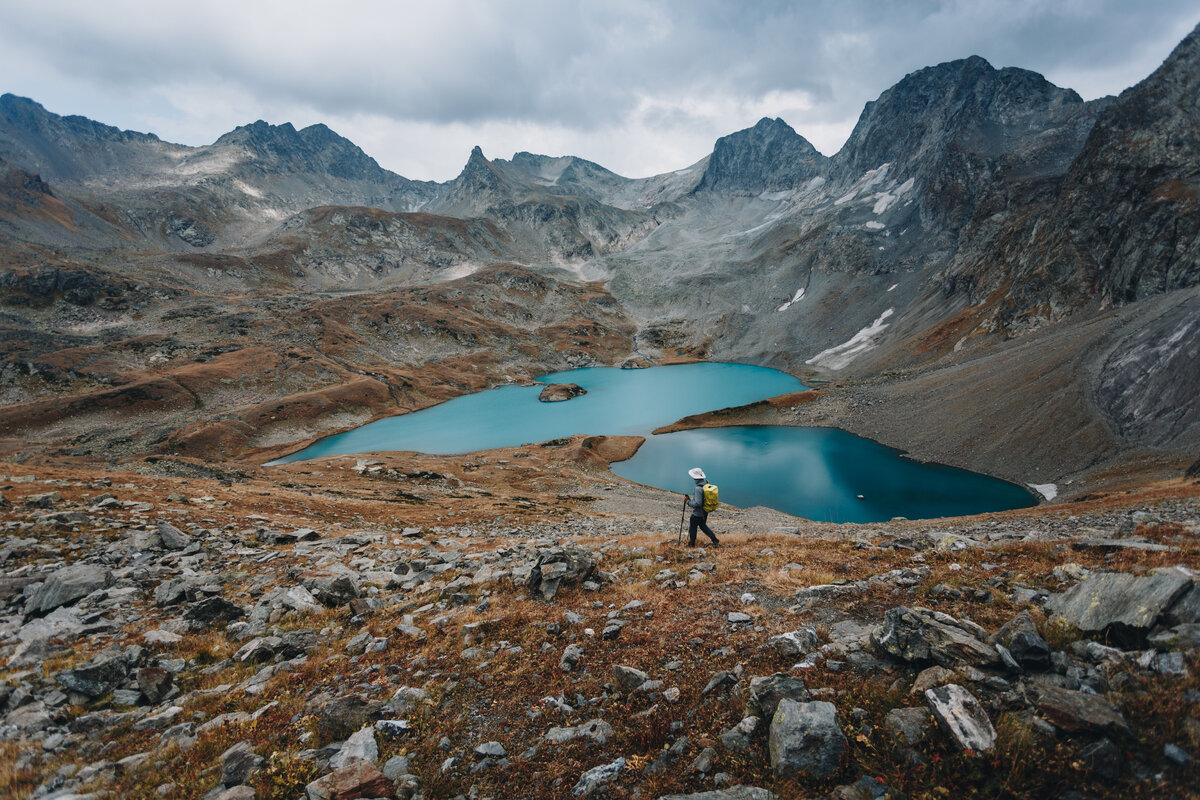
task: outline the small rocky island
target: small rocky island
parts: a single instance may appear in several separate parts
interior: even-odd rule
[[[541,392],[538,399],[542,402],[559,402],[569,400],[587,393],[585,389],[578,385],[573,383],[568,383],[564,384],[551,384],[546,386]]]

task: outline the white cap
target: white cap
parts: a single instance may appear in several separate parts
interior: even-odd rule
[[[702,469],[698,467],[694,467],[688,471],[688,475],[692,478],[698,480],[702,480],[706,479],[706,475]]]

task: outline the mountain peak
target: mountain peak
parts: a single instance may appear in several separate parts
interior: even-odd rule
[[[982,153],[1006,149],[1008,138],[1028,136],[1058,123],[1064,110],[1079,106],[1083,101],[1075,91],[1055,86],[1038,73],[1016,68],[995,69],[985,58],[976,55],[913,71],[880,95],[878,99],[867,103],[853,132],[836,158],[839,176],[851,180],[885,163],[897,164],[899,170],[928,153],[940,151],[949,142],[966,135]]]
[[[817,151],[814,146],[781,119],[764,117],[752,127],[718,139],[704,175],[695,190],[756,193],[796,188],[824,171],[828,159]]]

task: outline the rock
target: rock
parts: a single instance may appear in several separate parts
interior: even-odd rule
[[[643,773],[652,775],[665,773],[672,769],[680,760],[688,745],[688,736],[679,736],[670,746],[661,751],[657,757],[643,769]]]
[[[71,691],[80,693],[91,698],[98,698],[104,696],[126,680],[128,673],[128,666],[124,658],[117,656],[100,656],[77,668],[59,672],[55,677],[56,681]]]
[[[308,784],[305,788],[307,800],[356,800],[360,798],[394,798],[394,784],[382,774],[375,765],[364,761],[355,761]]]
[[[160,667],[145,667],[137,670],[136,678],[141,694],[149,704],[156,705],[166,698],[170,692],[173,685],[174,676],[167,670]]]
[[[1004,646],[1021,669],[1044,671],[1050,668],[1050,648],[1038,632],[1031,615],[1027,610],[1023,610],[996,632],[991,638],[992,643]]]
[[[728,622],[732,625],[745,625],[753,622],[753,619],[750,615],[743,612],[729,612],[727,615]]]
[[[727,788],[688,794],[661,795],[657,800],[779,800],[778,796],[765,789],[739,785]]]
[[[1164,758],[1179,766],[1188,766],[1193,760],[1192,756],[1178,746],[1172,743],[1164,744],[1163,753]]]
[[[885,726],[892,733],[905,745],[910,747],[917,744],[925,738],[931,719],[928,709],[921,707],[905,707],[891,709],[885,717]]]
[[[708,774],[712,769],[717,757],[716,751],[710,747],[705,747],[693,762],[691,766],[691,771],[703,774]]]
[[[908,662],[932,662],[948,667],[960,664],[993,664],[999,661],[998,653],[978,638],[972,625],[944,614],[919,607],[911,609],[900,606],[886,611],[884,623],[871,633],[871,643],[879,651]]]
[[[724,687],[736,684],[737,678],[728,672],[723,670],[712,675],[706,685],[702,690],[701,695],[706,696],[711,692],[718,690]]]
[[[55,490],[51,492],[26,495],[23,501],[23,505],[27,508],[36,508],[49,509],[62,500],[61,494]]]
[[[332,740],[341,740],[349,738],[352,734],[364,728],[372,715],[368,702],[358,695],[350,694],[335,698],[325,705],[317,714],[317,730],[326,738]]]
[[[472,750],[477,758],[504,758],[507,754],[506,749],[498,741],[489,741],[478,745]]]
[[[611,782],[620,774],[626,763],[624,758],[619,757],[612,762],[595,767],[582,774],[572,790],[572,795],[578,797],[588,797],[593,793],[603,784]]]
[[[257,795],[255,791],[251,786],[241,785],[237,785],[223,790],[214,795],[210,799],[207,794],[204,800],[256,800]]]
[[[824,778],[834,773],[847,743],[837,721],[835,705],[824,701],[800,702],[785,698],[780,701],[770,726],[768,745],[771,766],[776,776],[787,777],[803,773],[815,778]]]
[[[249,741],[242,741],[228,748],[220,757],[221,765],[220,784],[227,787],[248,783],[251,778],[261,770],[265,762],[263,758],[255,753]]]
[[[388,779],[394,781],[400,776],[410,773],[410,763],[408,757],[396,755],[389,758],[382,768],[383,775]]]
[[[777,673],[771,676],[756,676],[751,678],[748,696],[744,712],[746,716],[754,716],[764,719],[772,719],[780,700],[786,698],[799,702],[807,702],[812,698],[804,682],[785,673]]]
[[[1168,608],[1162,620],[1166,625],[1175,626],[1187,624],[1200,624],[1200,584],[1193,583],[1192,587],[1174,603]]]
[[[348,604],[353,600],[359,597],[359,593],[352,580],[345,575],[311,577],[303,580],[302,584],[318,602],[329,608],[334,608]]]
[[[916,695],[923,695],[930,688],[952,682],[958,678],[956,671],[939,666],[932,666],[919,673],[909,693]]]
[[[1111,740],[1105,738],[1088,745],[1080,751],[1079,759],[1087,773],[1099,778],[1110,782],[1118,779],[1121,775],[1124,758],[1120,750]]]
[[[412,726],[408,719],[382,719],[375,722],[374,727],[376,731],[386,739],[396,739],[409,734],[412,730]]]
[[[183,637],[179,634],[165,630],[157,629],[144,633],[141,640],[148,645],[157,646],[169,646],[179,643]]]
[[[191,538],[185,533],[169,523],[164,521],[159,521],[157,528],[157,532],[163,547],[169,550],[183,550],[191,544]]]
[[[423,707],[432,704],[432,698],[428,691],[422,688],[405,686],[398,688],[386,705],[386,709],[391,713],[401,716],[408,716],[417,712]]]
[[[560,667],[563,672],[570,672],[576,665],[583,652],[583,648],[578,645],[571,644],[565,647],[559,663]]]
[[[216,624],[227,623],[240,618],[246,616],[245,610],[225,599],[218,596],[204,599],[188,608],[183,615],[184,619],[192,623],[193,627],[203,629]]]
[[[648,675],[644,672],[635,668],[621,665],[614,665],[613,670],[614,677],[619,685],[626,690],[634,690],[649,680]]]
[[[375,729],[373,724],[360,729],[348,738],[339,750],[329,761],[330,768],[335,770],[348,765],[355,761],[365,761],[373,764],[379,759],[379,750],[375,735]]]
[[[556,726],[546,733],[544,738],[555,743],[563,743],[578,738],[588,738],[600,744],[605,743],[614,733],[613,727],[599,717],[577,726],[564,728]]]
[[[62,606],[71,604],[95,591],[112,585],[114,581],[112,573],[102,566],[93,564],[75,564],[60,569],[51,574],[39,588],[32,595],[26,605],[26,616],[42,616]]]
[[[182,707],[178,706],[170,706],[162,712],[145,717],[134,723],[134,729],[139,731],[160,730],[167,728],[173,724],[174,722],[183,711]]]
[[[1061,730],[1069,732],[1089,732],[1107,735],[1131,735],[1130,728],[1119,711],[1104,698],[1097,695],[1050,686],[1040,686],[1035,703],[1038,710],[1048,721]]]
[[[962,749],[985,753],[995,745],[997,734],[987,714],[974,696],[959,684],[949,684],[925,691],[928,705],[939,725]]]
[[[751,740],[761,721],[759,716],[746,716],[735,726],[722,732],[719,737],[722,744],[726,749],[732,752],[742,752],[750,748]]]
[[[801,657],[806,654],[817,650],[819,646],[819,638],[815,629],[808,627],[770,637],[766,645],[784,657]]]
[[[550,384],[544,387],[541,391],[538,398],[542,402],[559,402],[569,400],[573,398],[587,394],[586,390],[574,383],[569,383],[565,384]]]
[[[586,548],[576,545],[565,545],[547,549],[540,552],[526,582],[533,597],[549,601],[554,597],[561,585],[577,585],[587,581],[596,571],[598,562],[594,554]]]
[[[1092,573],[1066,592],[1050,596],[1045,607],[1084,633],[1110,637],[1115,641],[1131,646],[1139,644],[1164,613],[1192,587],[1192,581],[1184,576],[1168,574],[1139,576],[1123,573]]]

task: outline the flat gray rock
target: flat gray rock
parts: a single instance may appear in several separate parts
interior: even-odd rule
[[[62,606],[71,604],[96,590],[112,585],[114,580],[111,572],[102,566],[93,564],[76,564],[59,569],[49,576],[40,588],[36,590],[26,606],[26,614],[33,616],[41,616]]]
[[[1163,574],[1140,576],[1123,573],[1093,573],[1064,593],[1053,595],[1046,602],[1046,608],[1086,634],[1109,634],[1127,644],[1135,643],[1144,637],[1164,613],[1192,587],[1192,581],[1184,576]]]

